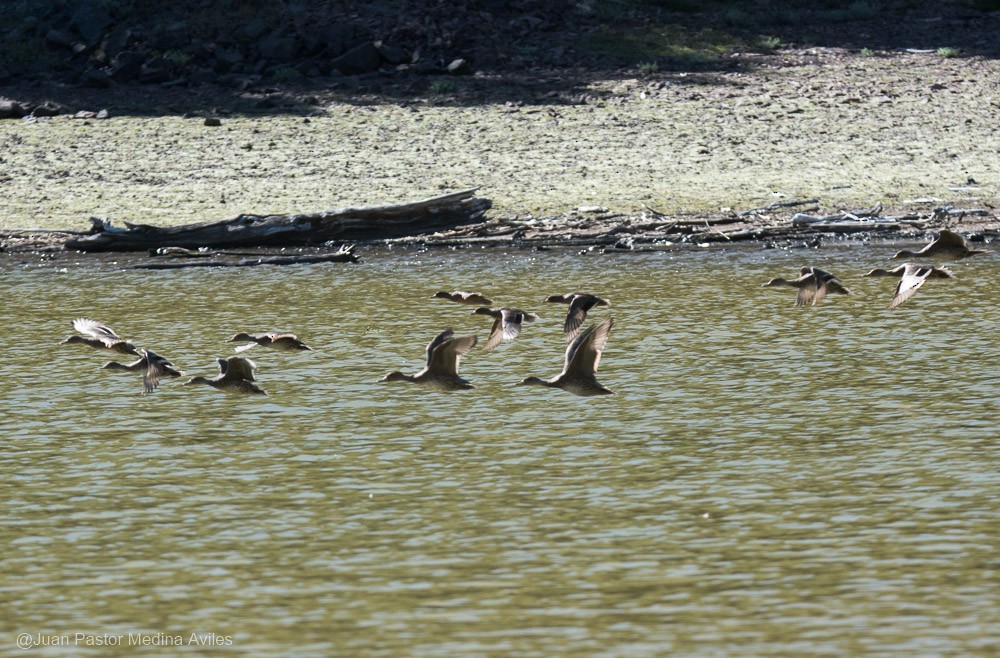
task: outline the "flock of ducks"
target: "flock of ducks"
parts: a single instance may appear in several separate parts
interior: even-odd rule
[[[602,385],[596,380],[596,372],[614,321],[612,316],[581,331],[589,309],[610,306],[608,300],[586,293],[575,292],[547,297],[545,302],[569,304],[569,309],[564,325],[564,337],[567,342],[563,370],[550,380],[527,376],[519,385],[535,385],[561,389],[580,396],[613,395],[613,391]],[[413,374],[405,374],[399,371],[390,372],[378,381],[383,382],[404,381],[424,385],[441,390],[460,390],[474,388],[472,384],[458,374],[459,361],[477,345],[478,339],[475,335],[455,336],[452,329],[446,329],[435,337],[426,347],[427,362],[423,369]],[[493,350],[502,342],[512,340],[520,335],[524,323],[533,323],[539,316],[518,308],[508,307],[492,308],[493,301],[478,292],[462,291],[441,291],[432,296],[464,304],[481,305],[472,314],[492,317],[494,321],[484,349]]]
[[[169,360],[148,349],[135,346],[132,341],[124,339],[108,326],[89,318],[77,318],[71,323],[80,335],[73,335],[64,340],[61,344],[83,344],[93,348],[138,357],[135,361],[128,363],[112,361],[103,365],[102,369],[141,373],[143,377],[143,391],[148,394],[154,391],[164,377],[179,377],[183,375]],[[190,378],[184,385],[204,384],[221,391],[262,395],[267,393],[256,382],[257,364],[248,358],[240,356],[232,356],[225,359],[217,359],[219,374],[212,378],[197,376]],[[234,335],[229,342],[247,342],[233,350],[242,352],[257,346],[283,351],[312,351],[293,334],[270,332],[256,335],[241,333]]]
[[[562,327],[566,345],[562,372],[551,378],[527,377],[518,384],[557,388],[581,396],[608,395],[614,392],[597,381],[596,372],[614,324],[613,316],[583,328],[590,309],[610,306],[608,300],[588,293],[574,292],[548,296],[544,302],[568,304],[568,312]],[[164,378],[175,378],[184,375],[170,361],[149,349],[137,347],[104,324],[88,318],[77,318],[71,323],[79,334],[68,337],[62,344],[82,344],[101,350],[139,357],[130,363],[108,362],[101,368],[143,374],[143,392],[152,393]],[[479,342],[475,335],[458,336],[449,328],[436,335],[426,346],[426,366],[412,375],[393,370],[377,382],[409,382],[449,391],[475,388],[459,374],[459,363]],[[537,321],[538,315],[513,307],[493,308],[493,301],[479,292],[459,291],[440,291],[431,298],[478,306],[471,314],[492,317],[493,323],[484,347],[488,351],[519,336],[524,325]],[[217,359],[219,373],[214,377],[194,376],[184,384],[203,384],[225,392],[267,395],[256,382],[257,364],[242,355]],[[797,289],[796,305],[816,305],[829,294],[850,294],[836,276],[817,267],[805,266],[796,279],[775,278],[762,285],[766,287],[790,286]],[[908,262],[893,269],[873,269],[863,276],[894,276],[900,279],[890,303],[890,309],[905,303],[930,278],[955,278],[947,269]],[[902,249],[893,258],[936,258],[946,260],[959,260],[988,251],[971,248],[961,235],[944,228],[936,239],[917,252]],[[281,351],[312,351],[295,334],[268,332],[260,334],[237,333],[228,341],[245,343],[233,349],[237,354],[258,346]]]
[[[807,266],[801,268],[799,277],[790,280],[778,277],[766,282],[763,287],[791,286],[798,289],[796,306],[814,305],[822,301],[827,294],[850,294],[835,275],[818,268]],[[908,301],[929,278],[955,278],[951,272],[944,268],[907,262],[889,271],[883,268],[872,269],[863,276],[892,276],[900,279],[889,305],[891,310]],[[963,236],[947,229],[942,229],[938,237],[918,251],[902,250],[893,255],[892,259],[917,258],[932,258],[948,261],[959,260],[987,252],[987,250],[971,248]]]

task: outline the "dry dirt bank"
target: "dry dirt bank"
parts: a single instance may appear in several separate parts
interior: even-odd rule
[[[401,97],[322,95],[282,113],[223,113],[220,127],[204,126],[204,117],[173,114],[130,115],[115,111],[116,98],[93,98],[94,111],[103,100],[112,112],[108,120],[84,120],[67,117],[0,121],[0,228],[87,229],[90,217],[165,225],[226,218],[241,213],[309,212],[334,207],[411,200],[476,185],[494,203],[490,218],[567,216],[578,206],[601,206],[627,217],[649,216],[649,207],[669,216],[719,217],[782,200],[819,198],[819,213],[884,204],[886,214],[903,214],[942,205],[990,210],[990,216],[965,217],[968,230],[995,228],[1000,166],[1000,62],[985,58],[944,58],[935,53],[886,53],[867,56],[829,48],[751,56],[738,73],[678,74],[595,82],[586,89],[538,97],[534,102],[503,102],[487,78],[461,79],[451,93]],[[185,91],[164,92],[164,106],[183,106]],[[793,209],[754,221],[785,221]]]

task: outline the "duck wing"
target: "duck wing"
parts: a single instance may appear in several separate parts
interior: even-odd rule
[[[519,309],[514,309],[507,308],[501,309],[502,327],[502,340],[512,340],[518,336],[521,332],[523,323],[527,322],[530,323],[536,320],[537,316]]]
[[[428,365],[429,372],[441,375],[449,375],[457,377],[460,358],[469,353],[477,343],[477,338],[475,335],[459,336],[460,337],[449,336],[434,347]]]
[[[146,362],[146,370],[143,377],[144,391],[150,394],[158,385],[163,376],[177,377],[183,374],[178,371],[168,359],[157,354],[151,350],[143,349],[139,349],[140,353]]]
[[[602,300],[592,295],[580,294],[574,294],[570,303],[569,311],[564,326],[564,333],[568,340],[575,336],[586,319],[588,311]]]
[[[947,229],[942,229],[939,233],[938,237],[928,245],[923,251],[928,251],[938,249],[944,249],[948,250],[953,249],[961,250],[968,249],[968,244],[966,240],[962,235]]]
[[[80,333],[96,338],[108,344],[121,341],[125,341],[120,336],[109,327],[101,323],[91,319],[85,318],[78,318],[72,321],[73,327]]]
[[[426,347],[426,364],[429,368],[433,362],[435,350],[443,343],[454,335],[453,329],[449,328],[443,331],[430,341]]]
[[[506,330],[503,326],[503,321],[502,316],[495,319],[492,325],[491,332],[483,348],[488,351],[496,348],[502,341],[506,339]]]
[[[255,373],[258,367],[256,363],[246,357],[232,356],[224,360],[226,364],[225,368],[221,367],[222,360],[220,360],[220,367],[223,371],[224,378],[251,381],[255,381]]]
[[[567,349],[563,371],[560,376],[570,375],[576,377],[592,377],[597,371],[602,353],[609,338],[614,321],[613,317],[609,317],[600,323],[589,327],[582,332],[575,338]]]
[[[789,283],[798,289],[798,293],[796,299],[796,305],[799,306],[814,304],[821,300],[825,294],[825,290],[820,294],[820,290],[819,279],[811,267],[802,267],[800,276]]]
[[[909,300],[924,283],[934,268],[912,264],[906,264],[900,280],[896,288],[889,307],[890,309],[895,308]]]

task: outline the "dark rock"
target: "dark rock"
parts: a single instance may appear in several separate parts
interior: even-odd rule
[[[160,83],[167,82],[172,79],[172,65],[170,61],[163,57],[155,57],[142,64],[139,73],[138,78],[141,83]]]
[[[70,20],[70,25],[84,40],[89,45],[96,45],[105,29],[112,23],[112,18],[104,8],[97,2],[84,2],[79,7]]]
[[[447,67],[447,72],[452,75],[470,75],[474,72],[473,69],[467,60],[459,58],[452,61]]]
[[[428,59],[421,59],[412,65],[410,70],[418,74],[425,75],[430,75],[443,73],[446,71],[442,67],[437,65],[432,61]]]
[[[217,127],[223,125],[220,119],[216,117],[209,117],[204,119],[204,125],[206,126],[213,127]]]
[[[0,119],[13,118],[21,118],[27,114],[27,109],[17,101],[4,99],[0,99]]]
[[[268,30],[270,26],[268,22],[263,19],[258,18],[248,21],[243,27],[241,31],[246,40],[253,42],[259,40]]]
[[[266,37],[259,42],[258,49],[259,56],[263,59],[274,62],[285,63],[293,61],[298,53],[298,43],[294,38],[283,36],[277,34],[273,34]]]
[[[410,62],[411,56],[407,51],[397,46],[385,43],[381,41],[377,41],[374,45],[384,61],[390,64],[396,65]]]
[[[139,74],[146,57],[145,53],[135,50],[127,50],[121,52],[114,58],[111,70],[111,77],[118,82],[126,82],[136,78]]]
[[[197,85],[210,84],[217,80],[217,74],[212,70],[204,68],[200,68],[193,71],[190,75],[190,84]]]
[[[225,48],[220,46],[216,48],[214,52],[215,64],[214,68],[218,72],[225,72],[230,70],[234,67],[243,62],[243,55],[238,50]]]
[[[52,28],[46,32],[46,41],[50,43],[68,48],[72,47],[75,41],[75,37],[68,31]]]
[[[317,54],[324,53],[331,57],[336,57],[345,53],[356,40],[354,29],[350,24],[342,23],[333,25],[328,24],[306,29],[302,34],[303,46],[311,54]]]
[[[111,32],[102,40],[101,49],[106,57],[111,61],[115,58],[128,47],[129,42],[132,37],[132,31],[126,27],[119,27]]]
[[[381,57],[378,50],[372,42],[365,42],[353,48],[330,62],[331,67],[346,75],[353,75],[377,70],[381,64]]]
[[[49,117],[59,115],[63,110],[62,106],[50,100],[45,100],[31,111],[31,116],[38,117]]]
[[[99,88],[109,88],[113,86],[114,80],[111,75],[105,70],[101,68],[90,67],[83,72],[81,82],[87,86]]]
[[[182,50],[190,44],[190,36],[187,23],[184,21],[177,21],[168,26],[150,42],[149,47],[154,50],[165,52],[173,50]]]

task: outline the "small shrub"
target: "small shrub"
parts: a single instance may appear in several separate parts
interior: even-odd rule
[[[638,72],[641,77],[649,77],[659,72],[659,65],[655,62],[642,62],[637,65]]]
[[[429,86],[430,93],[438,95],[453,93],[457,90],[456,84],[451,80],[439,78],[433,81]]]
[[[865,47],[867,48],[862,48],[860,51],[860,55],[864,57],[870,57],[874,56],[874,52],[872,49]]]
[[[191,58],[190,54],[176,50],[169,50],[162,56],[166,59],[176,68],[183,68],[189,63]]]
[[[279,83],[293,83],[299,81],[302,77],[301,72],[294,68],[290,67],[280,67],[273,72],[273,79]]]
[[[942,47],[937,50],[938,55],[943,58],[955,58],[959,56],[959,50],[955,48],[951,47]]]
[[[781,38],[774,36],[760,38],[757,42],[757,46],[762,49],[769,50],[774,50],[781,46]]]

